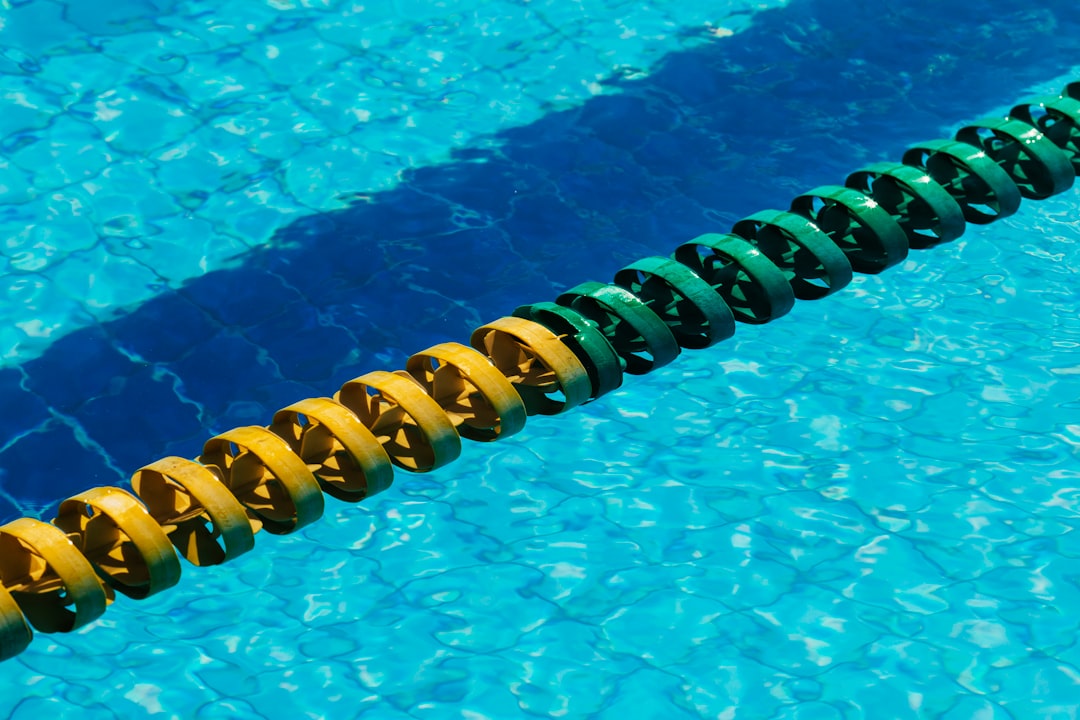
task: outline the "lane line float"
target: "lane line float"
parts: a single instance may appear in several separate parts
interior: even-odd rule
[[[51,523],[24,517],[0,526],[0,661],[17,655],[30,645],[33,632],[71,632],[101,617],[118,592],[140,600],[178,584],[182,558],[194,567],[222,564],[252,550],[256,533],[287,534],[309,525],[324,513],[323,493],[353,503],[390,488],[395,467],[417,473],[434,471],[459,457],[462,439],[491,443],[521,432],[529,415],[559,415],[621,387],[624,374],[640,375],[674,361],[682,350],[707,348],[733,335],[737,323],[764,324],[788,314],[797,299],[822,299],[851,283],[853,273],[877,274],[904,261],[910,249],[926,249],[957,239],[969,224],[984,225],[1016,213],[1022,198],[1041,199],[1069,190],[1080,172],[1080,82],[1073,82],[1060,94],[1017,103],[1006,117],[981,120],[960,128],[954,138],[917,143],[898,162],[873,163],[850,174],[841,185],[823,185],[795,197],[788,210],[765,210],[738,221],[728,233],[708,233],[677,246],[671,258],[646,257],[617,271],[612,283],[585,282],[547,302],[535,302],[474,330],[467,345],[442,343],[410,356],[404,370],[371,372],[346,382],[332,398],[306,398],[275,413],[268,427],[239,427],[209,439],[197,461],[169,456],[142,467],[131,478],[131,490],[97,487],[63,501]]]

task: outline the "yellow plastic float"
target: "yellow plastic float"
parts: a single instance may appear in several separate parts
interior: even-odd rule
[[[62,502],[53,523],[60,528],[112,588],[134,599],[145,598],[175,585],[179,581],[181,570],[179,560],[167,535],[136,497],[121,489],[112,487],[100,487],[76,495]]]
[[[524,428],[527,416],[524,402],[507,377],[494,366],[488,357],[459,343],[442,343],[415,354],[407,362],[406,369],[450,418],[463,438],[480,441],[492,441],[511,436]]]
[[[285,441],[294,454],[299,456],[319,481],[326,493],[344,501],[356,502],[387,489],[393,481],[393,466],[382,444],[352,411],[328,398],[310,398],[295,403],[277,412],[269,429]]]
[[[287,534],[314,522],[324,512],[324,500],[317,481],[303,460],[294,454],[285,440],[265,428],[251,426],[233,429],[206,441],[199,460],[210,468],[246,509],[256,529],[263,529],[272,534]]]
[[[461,454],[460,436],[447,415],[427,393],[416,379],[403,371],[374,371],[346,382],[334,398],[354,413],[363,424],[380,440],[393,463],[414,472],[428,472],[455,460]]]
[[[32,632],[18,604],[6,588],[0,585],[0,661],[6,660],[20,653],[28,647],[33,637]]]
[[[54,525],[30,518],[21,518],[0,527],[0,584],[16,603],[32,626],[42,632],[67,632],[80,628],[101,616],[114,596],[112,590],[99,577],[91,563],[62,530]]]
[[[513,385],[523,400],[527,414],[556,415],[586,402],[590,398],[592,386],[584,365],[554,332],[536,322],[516,317],[504,317],[475,329],[470,340],[473,347],[490,357],[495,366]]]
[[[144,501],[151,516],[165,531],[173,545],[186,560],[197,566],[217,565],[230,560],[250,550],[254,545],[254,530],[244,507],[210,469],[199,463],[175,456],[164,458],[139,469],[132,477],[132,489]]]

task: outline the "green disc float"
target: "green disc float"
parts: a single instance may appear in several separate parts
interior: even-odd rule
[[[134,599],[142,599],[174,586],[179,582],[181,571],[180,562],[168,537],[135,496],[118,488],[100,487],[79,494],[62,502],[53,523],[66,533],[73,543],[112,588]]]
[[[272,534],[288,534],[318,520],[324,510],[324,502],[318,483],[310,470],[281,437],[262,427],[250,426],[230,430],[206,441],[199,460],[214,471],[220,480],[246,509],[256,529],[263,529]]]
[[[620,358],[626,373],[636,375],[643,374],[669,363],[679,355],[680,348],[668,325],[640,298],[624,288],[619,286],[590,281],[576,286],[561,294],[556,300],[558,304],[572,309],[592,321],[608,341]]]
[[[734,317],[731,310],[711,286],[686,266],[676,261],[660,257],[648,257],[626,266],[615,274],[615,283],[642,299],[651,310],[661,317],[671,330],[678,344],[683,348],[698,349],[709,347],[733,335],[735,330]]]
[[[789,313],[796,299],[819,299],[850,284],[854,272],[878,273],[903,261],[910,249],[927,249],[960,237],[969,222],[983,225],[1016,212],[1021,198],[1044,198],[1070,188],[1080,167],[1080,83],[1070,83],[1061,96],[1017,103],[1009,117],[971,123],[950,139],[919,143],[905,152],[902,163],[876,163],[850,174],[843,185],[821,185],[794,198],[790,211],[761,211],[736,223],[730,234],[706,233],[675,248],[674,259],[648,256],[617,271],[613,284],[582,282],[550,302],[533,303],[474,330],[469,344],[441,343],[409,357],[405,370],[368,372],[343,384],[333,398],[306,398],[277,411],[268,427],[237,427],[207,441],[197,461],[169,456],[138,469],[130,481],[137,497],[119,488],[96,488],[63,501],[52,524],[25,517],[0,527],[0,660],[16,655],[30,644],[33,630],[68,633],[100,617],[118,591],[139,599],[176,585],[181,574],[178,554],[197,566],[225,563],[252,549],[256,532],[287,534],[314,522],[324,511],[323,492],[352,503],[389,488],[395,468],[426,473],[459,458],[462,438],[489,443],[522,430],[528,416],[559,414],[619,388],[624,374],[642,374],[673,361],[683,348],[705,348],[732,336],[737,320],[760,325]]]
[[[1010,118],[991,118],[973,122],[957,131],[956,139],[980,148],[1004,169],[1017,186],[1021,195],[1026,198],[1043,199],[1065,191],[1072,186],[1075,176],[1072,166],[1064,152],[1036,128],[1021,120]]]
[[[524,428],[527,416],[525,404],[507,377],[496,368],[486,356],[460,343],[443,343],[411,356],[407,362],[406,370],[436,402],[454,424],[461,437],[477,441],[492,441],[512,436]]]
[[[925,249],[955,240],[962,235],[966,227],[962,211],[955,199],[924,170],[899,163],[879,162],[852,173],[845,181],[846,186],[867,194],[894,217],[907,234],[909,246],[914,249]]]
[[[393,467],[383,445],[355,414],[342,405],[328,398],[310,398],[300,401],[278,411],[268,429],[283,439],[312,472],[324,493],[347,502],[356,502],[387,489],[393,481]]]
[[[808,219],[820,228],[848,259],[853,271],[866,274],[876,274],[903,261],[908,255],[909,247],[906,233],[896,220],[872,198],[857,190],[837,185],[828,185],[815,188],[796,197],[791,203],[791,211]]]
[[[917,144],[903,154],[903,163],[923,170],[949,193],[961,208],[964,219],[972,224],[986,224],[1013,214],[1019,208],[1021,197],[1018,187],[1003,169],[981,149],[964,142],[944,140],[937,140]]]
[[[764,210],[736,222],[731,232],[750,241],[781,270],[788,278],[795,297],[808,300],[820,299],[841,289],[852,281],[852,265],[840,248],[817,226],[805,217],[788,211]]]
[[[598,326],[574,310],[551,302],[542,302],[519,307],[514,311],[513,316],[535,321],[546,327],[557,335],[562,343],[571,350],[585,368],[591,384],[589,400],[593,400],[614,390],[621,386],[623,374],[619,357]]]
[[[706,234],[678,247],[674,254],[675,259],[692,270],[716,290],[727,304],[736,320],[753,324],[763,324],[787,314],[793,308],[795,297],[786,275],[754,245],[744,238],[730,234]]]
[[[1074,175],[1080,174],[1080,100],[1072,97],[1044,97],[1017,104],[1010,112],[1010,117],[1018,119],[1037,128],[1049,139],[1069,156]]]

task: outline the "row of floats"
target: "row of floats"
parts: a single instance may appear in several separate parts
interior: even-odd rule
[[[239,427],[208,440],[197,460],[167,457],[135,471],[129,489],[99,486],[63,501],[51,523],[23,517],[0,527],[0,660],[14,657],[30,645],[33,628],[43,633],[70,632],[101,617],[118,592],[139,600],[178,584],[182,559],[195,566],[221,565],[253,549],[256,533],[287,534],[316,521],[324,511],[324,493],[352,503],[389,488],[395,467],[422,474],[457,459],[462,440],[498,441],[522,430],[529,415],[557,415],[619,388],[625,374],[643,374],[673,361],[683,349],[707,348],[734,334],[736,322],[763,324],[789,313],[796,299],[819,299],[844,288],[857,273],[878,273],[903,261],[910,249],[925,249],[959,238],[968,223],[987,224],[1016,212],[1022,198],[1042,199],[1070,189],[1080,168],[1080,82],[1068,85],[1061,94],[1020,103],[1005,117],[971,123],[950,139],[921,143],[905,152],[900,163],[876,163],[850,174],[843,185],[820,186],[795,198],[788,210],[761,211],[735,224],[730,233],[702,235],[676,248],[671,257],[646,257],[616,272],[613,283],[586,282],[549,301],[531,304],[475,330],[468,345],[445,342],[411,356],[403,370],[370,372],[345,383],[332,398],[307,398],[277,412],[267,427]]]

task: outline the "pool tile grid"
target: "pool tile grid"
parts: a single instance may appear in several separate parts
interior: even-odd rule
[[[747,26],[750,16],[735,2],[708,8],[678,3],[523,4],[518,6],[463,1],[446,8],[425,4],[405,10],[392,3],[241,3],[225,3],[118,0],[99,13],[87,13],[80,3],[42,0],[6,10],[4,31],[21,49],[0,60],[11,108],[0,121],[0,185],[5,191],[0,223],[6,238],[0,250],[10,284],[4,334],[7,365],[36,356],[60,334],[106,319],[204,272],[238,263],[252,248],[265,247],[289,219],[345,206],[356,196],[397,186],[405,169],[448,160],[451,152],[508,126],[525,124],[560,106],[571,106],[604,91],[599,82],[623,66],[643,72],[669,50],[705,43],[715,22],[731,34]]]
[[[849,664],[837,667],[831,663],[828,667],[834,667],[835,671],[830,674],[822,674],[815,680],[787,680],[777,692],[787,699],[796,699],[803,698],[806,713],[814,711],[827,714],[834,711],[836,707],[849,707],[852,702],[862,707],[869,708],[875,707],[875,703],[887,702],[895,703],[895,707],[905,709],[913,703],[926,712],[947,712],[944,717],[969,717],[979,712],[986,713],[1000,712],[1001,683],[990,686],[980,684],[985,676],[971,678],[967,681],[976,680],[972,687],[982,693],[989,693],[989,697],[985,695],[964,695],[949,703],[943,703],[940,697],[935,698],[933,683],[928,681],[925,676],[912,681],[915,686],[915,693],[902,694],[896,691],[896,682],[890,682],[888,678],[903,677],[911,677],[929,668],[944,671],[945,675],[961,674],[966,667],[965,658],[971,659],[972,648],[994,645],[996,638],[1006,637],[1021,643],[1025,638],[1014,635],[1003,635],[994,627],[993,623],[980,625],[973,622],[965,624],[964,628],[958,629],[943,625],[935,626],[933,638],[923,637],[912,641],[910,637],[913,631],[906,618],[894,621],[892,634],[887,634],[873,644],[871,652],[866,657],[871,666],[880,666],[882,674],[882,682],[863,686],[856,690],[850,690],[856,686],[851,680],[865,677],[859,675],[858,669]],[[933,275],[935,288],[924,288],[924,294],[912,296],[906,299],[893,298],[885,302],[885,307],[899,306],[909,306],[919,309],[919,313],[957,309],[965,309],[975,326],[993,322],[993,326],[1001,335],[1023,343],[1036,342],[1043,348],[1043,357],[1032,357],[1030,361],[1037,369],[1040,364],[1063,372],[1056,376],[1059,382],[1068,378],[1067,372],[1071,366],[1069,360],[1067,338],[1059,337],[1056,345],[1049,344],[1049,340],[1045,338],[1032,338],[1021,322],[1012,323],[992,321],[982,315],[976,302],[963,303],[960,299],[971,293],[984,293],[996,303],[1014,303],[1009,307],[1016,307],[1016,298],[1034,292],[1044,293],[1044,289],[1033,284],[1036,278],[1025,275],[1018,278],[1015,273],[1006,272],[997,274],[1005,276],[1000,282],[991,277],[983,281],[983,274],[977,270],[983,263],[974,261],[960,264],[971,271],[963,283],[955,282],[949,292],[940,291],[940,281],[946,278],[935,271]],[[1022,670],[1006,665],[988,677],[1016,678],[1016,685],[1007,684],[1015,696],[1022,697],[1029,694],[1029,688],[1036,686],[1042,688],[1034,701],[1040,703],[1053,700],[1055,692],[1069,692],[1069,687],[1066,681],[1062,680],[1061,668],[1067,669],[1070,656],[1075,666],[1075,653],[1068,650],[1061,650],[1057,638],[1073,635],[1067,622],[1067,618],[1062,617],[1058,625],[1047,625],[1032,620],[1029,624],[1035,634],[1031,640],[1035,647],[1045,650],[1048,656],[1056,659],[1029,664]],[[1024,219],[1014,223],[1008,223],[1015,232],[1015,237],[1001,236],[996,240],[990,238],[989,243],[1005,248],[1011,248],[1015,245],[1021,247],[1023,253],[1043,258],[1050,262],[1039,265],[1039,274],[1050,271],[1056,275],[1068,272],[1068,259],[1073,245],[1074,229],[1070,226],[1068,218],[1074,214],[1073,209],[1065,202],[1055,203],[1055,209],[1039,213],[1038,217],[1044,221],[1049,217],[1056,218],[1045,226],[1033,226],[1025,222],[1031,219],[1032,215],[1026,215]],[[910,345],[927,354],[929,359],[923,358],[922,366],[931,370],[943,363],[960,363],[961,367],[957,369],[957,379],[961,379],[976,366],[965,363],[965,352],[973,348],[986,355],[982,356],[1004,363],[1010,356],[1002,351],[976,345],[968,345],[942,342],[943,337],[957,332],[955,327],[949,329],[945,323],[938,323],[936,333],[915,332],[906,326],[908,322],[901,314],[890,324],[884,325],[888,330],[886,341],[893,344],[893,353]],[[699,706],[704,713],[707,708],[715,708],[717,712],[723,711],[726,706],[719,698],[725,697],[724,692],[731,692],[731,685],[723,686],[719,683],[711,684],[704,680],[703,667],[714,668],[719,658],[730,662],[738,671],[732,673],[731,677],[739,678],[744,688],[757,687],[776,678],[776,671],[770,667],[749,659],[743,654],[731,654],[725,655],[720,646],[707,646],[691,660],[699,660],[698,665],[691,661],[681,665],[685,670],[683,676],[687,683],[699,686],[700,690],[695,691],[702,702]],[[1029,413],[1026,417],[1010,408],[1010,399],[1019,400],[1026,396],[1018,395],[1012,398],[1011,393],[1021,393],[1020,389],[1011,387],[1003,380],[994,386],[1000,386],[1000,394],[992,398],[1006,414],[993,418],[996,422],[1015,423],[1018,428],[1029,428],[1034,432],[1043,432],[1042,428],[1047,428],[1046,432],[1057,433],[1064,445],[1058,445],[1055,452],[1048,453],[1045,462],[1049,465],[1056,461],[1068,463],[1069,454],[1060,455],[1062,448],[1069,449],[1068,440],[1072,438],[1075,453],[1075,434],[1068,431],[1067,416],[1059,415],[1055,418],[1047,413]],[[158,691],[144,684],[148,679],[144,673],[137,673],[142,677],[136,677],[136,673],[128,671],[119,671],[101,666],[102,672],[111,673],[117,684],[117,690],[105,694],[117,701],[117,708],[139,708],[154,709],[156,702],[166,708],[178,708],[178,689],[174,687],[170,688],[167,682],[161,682],[163,690]],[[962,470],[963,458],[963,448],[953,444],[934,442],[932,437],[928,435],[913,437],[911,448],[918,451],[918,455],[908,467],[910,472],[916,472],[916,468],[925,465],[935,466],[953,463],[953,472],[943,476],[932,473],[926,478],[933,483],[940,481],[944,483],[951,477],[959,485],[967,481]],[[545,709],[569,707],[575,710],[582,709],[583,705],[575,704],[575,699],[580,700],[586,697],[591,697],[592,685],[586,688],[589,692],[568,693],[568,697],[555,699],[553,695],[545,692],[544,681],[555,682],[555,670],[561,670],[558,662],[548,662],[536,661],[533,666],[534,673],[530,679],[523,681],[519,695],[523,699],[532,692],[532,699],[523,701],[533,704],[528,706],[541,712]],[[484,673],[477,669],[477,663],[481,663],[491,677],[507,677],[508,672],[518,667],[517,664],[493,657],[481,660],[461,658],[452,659],[453,668],[448,667],[444,674],[435,669],[439,656],[433,653],[429,674],[423,676],[434,681],[445,681],[441,687],[451,690],[467,687],[460,678],[473,672]],[[281,693],[261,692],[255,697],[249,696],[245,699],[215,697],[213,692],[204,687],[200,690],[194,690],[194,685],[187,688],[186,693],[205,699],[206,705],[205,712],[228,712],[229,707],[247,709],[254,715],[256,706],[273,717],[274,702],[284,703],[289,699]],[[1020,498],[1025,501],[1029,494],[1037,488],[1040,494],[1031,498],[1032,503],[1041,502],[1046,505],[1037,511],[1042,512],[1057,511],[1066,514],[1072,505],[1067,493],[1055,495],[1054,480],[1068,484],[1071,479],[1067,470],[1060,470],[1046,478],[1036,477],[1036,483],[1026,485],[1026,491]],[[960,592],[948,596],[949,604],[959,606],[969,602],[969,607],[978,606],[989,608],[986,612],[993,612],[993,597],[1002,593],[1006,587],[1015,589],[1025,581],[1009,581],[996,586],[988,576],[984,594],[966,597]],[[1048,302],[1045,307],[1028,304],[1024,304],[1025,312],[1032,312],[1041,319],[1056,312],[1070,313],[1070,304],[1074,296],[1066,285],[1055,283],[1054,289],[1046,291],[1048,300],[1053,294],[1054,302]],[[814,428],[811,437],[819,451],[828,447],[837,448],[836,452],[860,446],[854,443],[851,435],[842,432],[838,435],[827,423]],[[981,484],[989,477],[993,482],[986,485],[992,487],[994,496],[1000,499],[1011,497],[1010,503],[1017,501],[1015,485],[1009,475],[1004,473],[1000,468],[992,468],[987,471],[976,473],[975,477]],[[233,665],[225,665],[226,661],[236,661],[236,655],[229,655],[224,651],[213,656],[224,658],[213,666],[222,670],[218,675],[217,692],[228,696],[235,688],[227,684],[229,679],[244,671]],[[791,447],[780,447],[775,449],[784,455],[772,455],[772,457],[789,457],[786,463],[791,465],[791,482],[795,482],[799,469],[799,461],[792,459],[798,452],[793,454],[792,447],[797,449],[805,444],[799,438],[801,430],[797,427],[791,427],[785,436],[791,438]],[[410,689],[403,684],[397,686],[402,709],[398,711],[393,709],[394,705],[383,705],[385,716],[406,716],[405,707],[409,707],[408,698],[413,698],[418,701],[424,697],[423,690]],[[84,707],[91,706],[93,692],[101,695],[100,687],[76,686],[69,686],[61,691],[67,700],[77,702],[81,700]],[[199,653],[196,649],[200,640],[193,635],[185,636],[182,644],[184,648],[174,648],[178,671],[180,666],[181,658],[199,657]],[[484,705],[480,700],[488,692],[477,686],[462,691],[467,701],[472,701],[474,707],[492,712],[493,704]],[[1030,619],[1035,608],[1029,605],[1017,604],[1007,608],[1006,615],[1021,623]],[[807,397],[814,395],[813,388],[819,390],[835,386],[841,387],[858,387],[858,375],[837,384],[838,380],[834,377],[808,389]],[[551,643],[570,632],[575,626],[562,625],[558,631],[547,637],[548,641],[536,647],[539,652],[542,648],[547,654],[558,653],[559,649],[550,647]],[[880,521],[890,527],[904,522],[917,523],[917,519],[905,520],[897,515],[897,511],[879,510],[876,514]],[[941,658],[941,651],[934,649],[937,638],[949,636],[953,659],[946,665],[936,658]],[[854,478],[861,478],[861,482],[856,489],[855,496],[867,493],[878,486],[873,472],[867,472],[864,477],[855,473]],[[642,673],[638,679],[648,678],[650,682],[642,686],[651,690],[657,687],[664,687],[676,693],[678,689],[669,683],[666,687],[657,673]],[[738,363],[726,363],[724,368],[736,374],[724,378],[723,386],[727,386],[732,378],[745,378],[750,374]],[[760,646],[752,642],[755,635],[752,628],[747,629],[742,625],[737,625],[739,631],[745,639],[743,646],[750,653]],[[283,632],[279,643],[272,641],[251,650],[258,653],[260,648],[281,649],[290,645],[294,641]],[[260,680],[268,687],[273,686],[289,677],[287,668],[283,673],[270,673]],[[933,262],[905,267],[905,274],[909,269],[917,275],[915,279],[921,282],[924,278],[921,273],[928,270],[933,270]],[[1004,261],[1007,267],[1027,267],[1017,261],[1017,256],[1003,253],[1003,257],[993,257],[994,262]],[[1046,546],[1051,554],[1056,553],[1070,558],[1073,552],[1067,543],[1057,542],[1056,549]],[[155,656],[150,652],[151,647],[160,647],[160,641],[153,640],[148,645],[141,647],[145,654],[142,659],[149,665],[153,664]],[[462,477],[462,495],[471,495],[477,491],[473,478]],[[693,382],[696,373],[704,377],[708,368],[685,367],[687,381]],[[28,713],[41,712],[42,705],[37,704],[29,698],[24,707],[20,707],[20,712]],[[946,506],[953,509],[956,517],[963,517],[967,511],[965,503],[959,501]],[[567,656],[582,657],[582,650],[588,652],[588,645],[574,648],[562,648]],[[105,646],[119,648],[124,646],[124,633],[118,633]],[[245,585],[240,592],[260,592],[259,587],[266,587],[265,581],[255,580],[250,587]],[[93,709],[84,711],[90,713],[99,712],[102,717],[113,717],[113,712],[100,705],[94,705]],[[841,654],[834,656],[818,652],[817,659],[832,658],[832,663],[850,658],[850,654]],[[317,685],[319,681],[317,674],[305,673],[298,674],[293,673],[292,677],[303,677],[313,685]],[[944,606],[932,597],[920,601],[927,610]],[[753,409],[769,402],[766,397],[755,405],[748,399],[743,401],[751,403],[745,408],[751,411],[750,417],[767,417],[763,415],[753,415]],[[928,422],[933,422],[941,417],[940,412],[932,412],[928,410],[919,417]],[[305,645],[305,653],[311,653],[312,657],[319,657],[321,651],[317,643]],[[874,302],[878,299],[872,291],[867,294],[860,290],[858,294],[860,301]],[[824,465],[818,466],[812,458],[807,457],[805,461],[812,469],[817,468],[826,474],[828,470]],[[753,347],[746,345],[741,345],[737,353],[744,356],[752,356]],[[46,665],[36,665],[47,675],[58,670],[59,666]],[[876,411],[872,398],[865,398],[862,406],[869,412]],[[273,583],[288,583],[290,574],[283,569],[281,577],[273,579]],[[592,424],[596,421],[590,416],[589,423],[583,418],[582,430],[596,431]],[[433,488],[418,484],[414,491],[430,494]],[[503,479],[495,477],[491,482],[492,488],[501,488],[504,483]],[[298,553],[298,568],[304,567],[311,559],[305,556],[299,560],[302,553]],[[995,462],[1007,464],[1011,459],[1003,453],[995,458]],[[828,491],[829,497],[835,497],[839,491],[823,484],[823,491]],[[750,387],[753,392],[763,392],[776,387],[762,388],[759,383]],[[642,697],[637,700],[637,708],[647,707],[648,697]],[[1040,522],[1025,526],[1029,531],[1040,532]],[[320,536],[306,539],[311,542],[327,542],[326,536]],[[882,506],[888,500],[897,500],[882,489],[884,496],[881,501]],[[724,426],[727,430],[734,431],[741,426],[737,423],[729,423]],[[699,424],[703,427],[716,420],[714,416],[709,419],[702,418]],[[131,608],[141,616],[136,622],[148,620],[149,616],[143,617],[141,608]],[[1046,400],[1042,393],[1037,392],[1034,398],[1028,397],[1028,401]],[[517,705],[512,702],[503,706],[511,712],[517,712]],[[385,667],[386,658],[373,658],[372,662]],[[846,352],[841,357],[841,363],[848,363],[853,361]],[[130,656],[132,663],[138,664],[139,660],[138,650]],[[1017,713],[1022,713],[1025,705],[1018,705],[1014,702],[1012,706]],[[543,453],[542,449],[528,452],[527,461],[535,457],[535,453]],[[961,382],[957,386],[958,391],[967,392],[968,385]],[[38,676],[39,688],[44,688],[51,680],[43,680]],[[1054,238],[1049,244],[1034,241],[1037,238]],[[819,603],[823,596],[815,595],[809,599],[811,603]],[[884,612],[886,617],[895,616],[895,611],[891,607]],[[329,664],[323,664],[323,668],[341,670],[340,666]],[[935,385],[938,391],[943,392],[948,391],[950,386],[946,385],[939,387]],[[778,713],[782,707],[780,699],[774,699]],[[856,612],[855,617],[861,620],[870,616]],[[45,702],[45,707],[56,706],[57,700]],[[957,542],[970,542],[970,538],[964,540],[961,535],[957,535]],[[451,693],[441,697],[449,701],[456,696]],[[401,492],[413,492],[413,488],[400,487]],[[970,253],[975,248],[975,244],[970,244],[965,251]],[[1037,570],[1039,562],[1036,554],[1032,559]],[[281,658],[281,666],[289,666],[289,661]],[[1053,603],[1055,598],[1048,594],[1046,602]],[[505,717],[505,713],[494,712],[494,717]],[[604,698],[611,697],[610,691],[603,691]],[[1008,379],[1008,375],[1004,373],[995,377]],[[827,630],[818,637],[825,638],[829,636]],[[444,529],[447,523],[439,522],[438,527]],[[368,687],[365,698],[374,692]],[[782,617],[790,623],[790,613]],[[572,594],[562,602],[571,600],[576,596]],[[1025,450],[1029,449],[1040,450],[1034,446],[1027,448],[1025,440]],[[388,640],[393,640],[393,633],[386,635]],[[410,543],[406,540],[402,547],[408,548]],[[811,413],[812,409],[804,407],[804,412]],[[904,489],[911,489],[913,485],[905,484]],[[760,634],[755,637],[772,637],[766,634]],[[181,598],[177,598],[177,605],[182,606]],[[1016,238],[1027,238],[1018,244]],[[1013,462],[1024,462],[1019,458],[1014,458]],[[309,665],[312,670],[318,665],[313,663]],[[986,556],[987,561],[993,557],[992,553]],[[920,595],[933,595],[934,593],[924,592]],[[956,269],[955,264],[950,262],[950,268]],[[171,611],[176,612],[176,607],[170,605]],[[1060,384],[1046,386],[1061,388]],[[129,695],[125,698],[121,697],[121,692]],[[558,475],[558,468],[553,468],[553,472]],[[416,612],[423,612],[423,608],[418,607]],[[299,663],[299,658],[294,655],[294,661]],[[1068,521],[1068,515],[1064,514],[1062,518]],[[877,543],[883,548],[889,544]],[[591,412],[595,412],[598,408],[594,405]],[[1037,580],[1038,572],[1031,576]],[[454,677],[459,678],[456,685],[454,683]],[[1061,587],[1060,583],[1055,582],[1055,587]],[[621,496],[626,490],[618,490]],[[108,628],[103,628],[102,632],[109,632]],[[157,612],[148,607],[146,611]],[[887,427],[882,426],[882,435]],[[1002,657],[1007,662],[1012,658]],[[961,241],[961,245],[967,245],[966,241]],[[945,251],[951,257],[952,251]],[[867,371],[874,366],[866,366]],[[873,557],[873,553],[868,553],[868,557]],[[778,666],[783,666],[782,658]],[[813,632],[807,635],[813,638]],[[757,676],[753,673],[757,667]],[[545,701],[553,704],[544,705]],[[726,456],[729,461],[734,458]],[[318,586],[312,589],[317,592]],[[1059,657],[1064,663],[1058,662]],[[755,678],[762,682],[756,683]],[[1025,272],[1031,272],[1029,267]],[[1021,292],[1017,295],[1018,287]],[[834,484],[845,485],[841,482]],[[308,633],[314,632],[309,628]],[[568,466],[567,470],[574,470]],[[965,628],[972,628],[970,632]],[[75,639],[77,647],[79,641]],[[393,714],[400,711],[400,715]],[[1064,597],[1063,602],[1069,599]],[[56,697],[60,697],[60,691]]]
[[[942,568],[953,578],[962,577],[963,573],[962,567],[959,566],[954,568]],[[753,600],[753,605],[755,606],[763,604],[771,604],[769,603],[765,603],[759,599]],[[836,525],[835,517],[829,521],[835,530]]]

